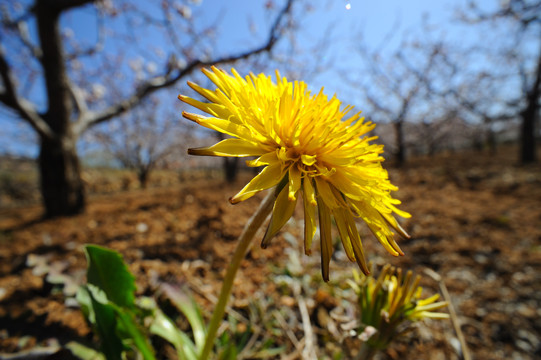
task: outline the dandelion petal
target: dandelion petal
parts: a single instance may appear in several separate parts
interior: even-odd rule
[[[255,177],[238,193],[230,199],[230,202],[234,204],[245,200],[251,197],[257,193],[263,190],[268,189],[278,184],[285,174],[286,170],[281,168],[280,164],[273,164],[266,167]]]
[[[296,198],[292,201],[289,199],[287,186],[285,186],[278,195],[274,205],[273,210],[272,216],[268,227],[264,237],[261,244],[262,248],[266,248],[271,239],[272,239],[291,217],[295,209],[296,203]]]

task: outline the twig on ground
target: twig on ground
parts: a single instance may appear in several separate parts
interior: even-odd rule
[[[214,305],[216,305],[218,299],[215,295],[208,292],[202,290],[205,285],[200,279],[195,280],[191,279],[186,281],[190,284],[190,289],[201,296],[202,296]],[[251,321],[236,311],[229,305],[227,308],[227,315],[231,316],[238,321],[243,322],[247,324]],[[252,326],[257,327],[257,325],[252,324]]]
[[[255,344],[260,334],[260,332],[254,329],[254,332],[250,338],[250,339],[241,351],[237,356],[237,359],[241,360],[247,358],[249,358],[252,354],[253,356],[251,349]]]
[[[300,286],[298,282],[295,282],[293,288],[295,296],[301,315],[302,323],[306,341],[305,342],[305,346],[302,352],[303,359],[317,359],[317,355],[315,349],[314,335],[306,303],[304,299],[301,294]]]
[[[276,319],[279,323],[282,328],[283,329],[284,329],[286,334],[289,338],[297,350],[302,350],[301,345],[299,341],[291,330],[289,326],[283,316],[279,311],[274,311],[274,315]]]
[[[47,347],[38,347],[31,349],[12,354],[8,354],[0,353],[0,360],[43,360],[52,357],[56,354],[58,354],[61,349],[59,346],[49,346]]]
[[[436,272],[429,268],[425,268],[423,272],[439,283],[440,290],[445,300],[448,304],[448,308],[452,323],[456,334],[460,343],[462,352],[462,356],[464,360],[472,360],[463,334],[461,328],[459,320],[453,305],[451,301],[451,298],[446,286],[441,276]]]
[[[293,360],[300,359],[304,360],[304,358],[302,356],[302,350],[304,346],[305,340],[305,338],[302,338],[299,343],[299,347],[295,349],[292,353],[281,357],[280,359],[283,360]]]

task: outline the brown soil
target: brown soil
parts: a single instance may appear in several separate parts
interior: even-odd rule
[[[125,192],[91,198],[87,212],[81,216],[40,221],[41,207],[33,206],[0,210],[0,355],[73,340],[92,345],[93,338],[78,309],[69,299],[84,277],[85,261],[81,245],[89,243],[102,245],[120,251],[136,276],[139,295],[155,295],[160,283],[187,284],[204,309],[210,310],[238,236],[262,196],[234,206],[227,201],[248,179],[247,175],[231,186],[213,178],[162,188]],[[368,258],[378,265],[388,263],[423,274],[425,267],[435,270],[443,279],[448,289],[470,352],[474,359],[541,359],[541,170],[539,166],[520,167],[512,165],[514,152],[503,151],[493,157],[472,153],[413,160],[404,169],[390,169],[391,180],[401,188],[394,196],[403,201],[401,208],[413,214],[412,218],[402,223],[413,238],[399,242],[406,256],[394,259],[363,229],[363,241]],[[291,329],[271,335],[277,345],[285,346],[281,358],[301,359],[305,333],[298,305],[299,299],[307,304],[320,358],[329,358],[340,351],[347,360],[357,343],[351,339],[337,340],[329,326],[334,308],[352,307],[347,300],[336,297],[355,265],[344,261],[343,252],[338,252],[331,264],[331,283],[320,282],[317,245],[310,258],[301,253],[302,213],[298,208],[295,218],[265,251],[254,245],[243,264],[234,291],[233,308],[240,314],[248,314],[250,301],[265,299],[268,309],[279,309],[292,318],[282,318],[281,326],[289,324]],[[457,350],[460,346],[450,320],[427,322],[395,343],[378,357],[382,359],[458,359]],[[310,285],[297,292],[278,284],[277,275],[294,273],[293,260],[299,258],[303,272],[311,275]],[[428,294],[438,291],[438,282],[424,275],[423,284]]]

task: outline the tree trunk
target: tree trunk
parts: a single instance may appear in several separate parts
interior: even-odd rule
[[[428,146],[428,156],[433,158],[436,152],[436,142],[432,139],[430,139]]]
[[[239,159],[235,157],[231,157],[233,158],[224,158],[224,166],[225,178],[228,183],[232,183],[236,180],[238,171],[238,161]]]
[[[396,145],[396,150],[395,154],[396,166],[400,167],[404,164],[405,160],[405,149],[404,142],[403,125],[403,121],[399,120],[401,121],[396,121],[394,124],[395,128],[395,132],[396,138],[395,137]]]
[[[497,144],[496,135],[494,131],[490,125],[489,126],[487,132],[486,139],[488,150],[490,155],[493,156],[497,154]]]
[[[85,201],[84,190],[79,161],[76,149],[76,143],[77,139],[71,128],[71,116],[73,112],[71,95],[69,89],[69,81],[64,60],[64,54],[59,27],[60,10],[52,6],[52,1],[36,1],[35,11],[37,19],[38,31],[42,52],[41,62],[45,79],[45,87],[47,95],[48,109],[44,115],[44,119],[54,133],[54,138],[41,137],[41,148],[38,162],[40,172],[42,197],[47,217],[73,215],[83,212],[85,207]]]
[[[536,111],[534,111],[533,107],[529,106],[522,114],[521,138],[520,157],[520,161],[524,164],[528,163],[532,163],[536,161],[536,154],[535,133]]]
[[[70,139],[64,139],[64,141],[53,141],[41,139],[41,148],[38,162],[41,178],[41,189],[43,201],[45,208],[45,216],[50,217],[72,215],[78,214],[83,212],[85,207],[85,197],[83,184],[78,156],[76,151],[75,142]]]
[[[146,189],[147,187],[149,176],[149,170],[145,168],[143,168],[138,170],[138,178],[141,190],[142,189]]]
[[[523,164],[536,162],[535,126],[539,110],[539,100],[541,93],[541,50],[540,48],[539,53],[536,76],[531,88],[527,94],[527,103],[526,108],[521,114],[522,120],[521,133],[520,160]]]
[[[228,183],[232,183],[236,180],[238,171],[238,166],[239,158],[233,157],[229,158],[224,156],[223,161],[223,167],[225,178],[225,179]],[[216,135],[217,137],[220,141],[225,139],[226,137],[221,133],[217,133]]]

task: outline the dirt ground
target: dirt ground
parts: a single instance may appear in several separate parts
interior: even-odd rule
[[[227,200],[243,186],[250,174],[244,174],[236,184],[226,184],[215,178],[144,190],[133,190],[91,197],[87,212],[81,216],[40,221],[41,209],[38,205],[0,209],[0,357],[42,346],[60,346],[73,340],[92,345],[93,338],[73,299],[74,290],[84,279],[86,261],[81,246],[88,243],[99,244],[120,251],[137,279],[138,294],[160,297],[156,292],[160,283],[185,284],[208,313],[212,307],[237,237],[262,196],[231,206]],[[502,148],[495,157],[473,152],[415,159],[402,169],[389,169],[392,182],[401,188],[394,196],[403,201],[401,208],[414,215],[402,224],[413,238],[399,242],[406,255],[398,258],[389,256],[361,224],[363,243],[369,260],[378,265],[388,263],[423,274],[426,268],[437,271],[448,290],[472,359],[541,359],[541,169],[539,165],[514,166],[516,151]],[[331,282],[323,284],[319,270],[319,249],[316,245],[310,258],[302,253],[302,211],[298,208],[295,217],[266,250],[253,246],[244,262],[234,289],[233,312],[248,317],[254,301],[268,314],[274,314],[272,340],[284,349],[275,359],[301,359],[309,343],[300,309],[304,306],[310,314],[310,325],[316,340],[315,353],[321,359],[348,358],[354,354],[355,339],[337,338],[337,312],[352,312],[352,302],[338,295],[347,294],[345,282],[356,265],[346,261],[342,251],[337,251],[331,264]],[[376,358],[382,359],[459,359],[460,343],[450,320],[439,320],[419,325]],[[438,282],[424,274],[422,283],[428,295],[438,291]],[[301,288],[283,285],[285,277],[298,280]]]

